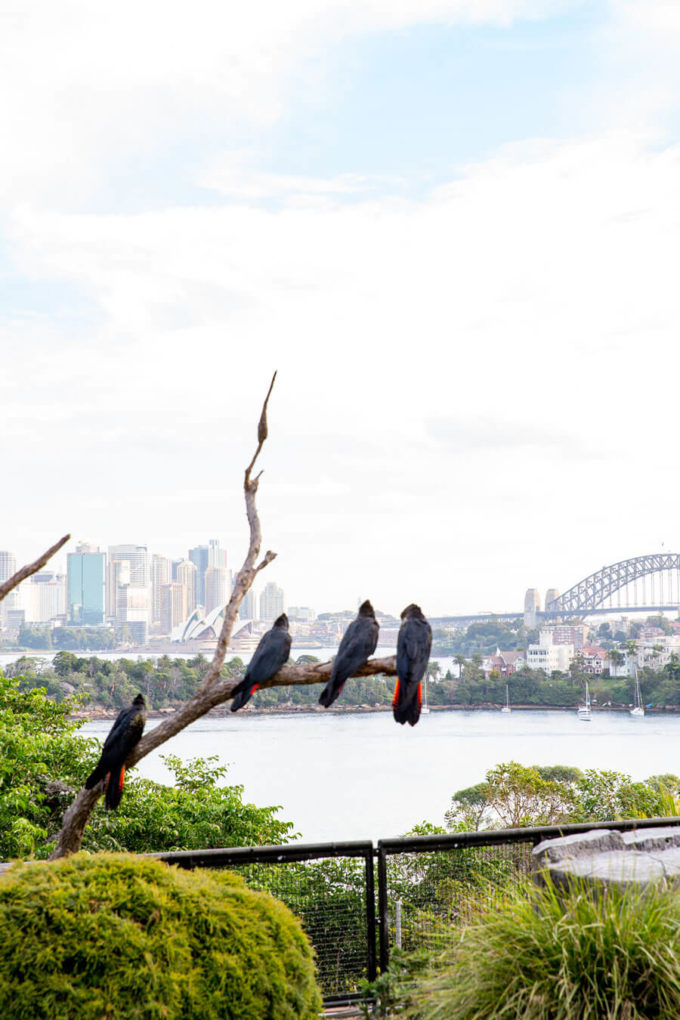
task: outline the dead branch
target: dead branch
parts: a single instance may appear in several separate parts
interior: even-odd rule
[[[250,532],[249,547],[243,564],[237,575],[230,599],[225,608],[223,622],[213,659],[200,688],[190,701],[141,740],[127,764],[132,765],[221,702],[230,697],[236,681],[220,684],[216,683],[221,672],[237,613],[243,599],[258,573],[275,558],[275,553],[268,551],[261,562],[257,563],[262,541],[261,528],[255,500],[260,474],[251,479],[251,474],[268,433],[267,424],[267,407],[276,377],[275,372],[265,399],[258,424],[257,449],[245,472],[244,493]],[[80,849],[83,832],[100,793],[98,788],[90,791],[82,789],[65,814],[61,831],[51,859],[59,858]]]
[[[15,588],[27,578],[34,574],[44,567],[51,557],[65,545],[70,539],[70,534],[67,534],[51,547],[36,560],[32,563],[21,568],[14,574],[0,585],[0,602]]]

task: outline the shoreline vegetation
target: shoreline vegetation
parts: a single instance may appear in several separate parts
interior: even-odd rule
[[[4,667],[5,676],[18,679],[20,689],[27,691],[43,688],[49,698],[59,703],[69,700],[75,704],[76,718],[88,720],[111,719],[140,692],[145,696],[151,717],[163,718],[187,702],[197,691],[211,663],[201,654],[186,659],[163,655],[154,660],[126,658],[105,659],[62,650],[49,662],[39,656],[21,656]],[[574,712],[583,699],[586,680],[589,685],[593,711],[627,712],[634,703],[635,681],[632,677],[595,676],[577,671],[547,673],[526,667],[504,678],[495,673],[485,676],[478,661],[464,660],[460,678],[442,670],[435,658],[428,665],[427,700],[430,710],[473,710],[498,711],[505,703],[507,686],[512,710],[548,710]],[[355,712],[391,711],[395,678],[377,675],[352,679],[344,688],[340,701],[329,710],[340,713]],[[645,711],[672,714],[680,711],[680,663],[676,658],[659,670],[641,669],[638,675]],[[259,714],[315,713],[325,711],[318,705],[319,689],[316,684],[260,689],[245,710]],[[241,678],[247,668],[241,658],[235,656],[223,665],[223,679]],[[296,660],[297,666],[319,662],[312,654],[302,654]],[[220,715],[229,711],[228,704],[215,710]]]
[[[291,704],[287,706],[271,706],[258,708],[250,705],[240,714],[276,716],[285,716],[293,714],[354,714],[391,713],[392,705],[336,705],[327,709],[319,705],[310,705],[304,706]],[[430,706],[430,713],[483,711],[490,712],[499,712],[502,706],[500,702],[474,705],[453,704]],[[120,709],[104,709],[98,706],[92,706],[82,711],[71,713],[71,719],[87,722],[115,719]],[[568,715],[575,713],[577,706],[516,704],[511,707],[513,712],[528,711],[532,712],[549,711],[559,711]],[[628,714],[631,706],[622,705],[601,707],[591,704],[591,714]],[[645,709],[647,715],[665,715],[680,714],[680,705]],[[162,719],[176,710],[174,706],[163,709],[153,709],[146,711],[149,719]],[[231,713],[228,704],[211,710],[210,715],[227,718]]]

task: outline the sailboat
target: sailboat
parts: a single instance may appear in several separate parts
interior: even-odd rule
[[[636,675],[635,688],[635,700],[634,707],[630,711],[630,715],[634,718],[642,718],[645,714],[644,708],[642,704],[639,680]]]
[[[585,682],[585,699],[583,704],[579,705],[577,712],[577,717],[582,721],[591,721],[590,699],[587,679]]]
[[[422,686],[423,694],[423,698],[420,711],[421,715],[424,714],[429,714],[430,710],[428,705],[427,690],[427,685],[428,677],[427,672],[423,679]]]
[[[505,685],[506,695],[506,701],[505,705],[501,709],[501,713],[510,713],[511,711],[509,700],[509,691],[508,684]]]

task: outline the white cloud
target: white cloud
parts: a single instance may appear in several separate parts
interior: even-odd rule
[[[317,90],[324,47],[354,33],[393,29],[430,21],[454,21],[508,24],[516,17],[538,17],[573,4],[554,0],[416,0],[346,0],[341,5],[329,0],[292,0],[284,4],[268,0],[226,5],[215,0],[196,0],[190,6],[178,0],[124,0],[109,6],[78,0],[23,0],[0,8],[0,90],[7,99],[0,108],[0,139],[4,156],[0,168],[0,191],[19,200],[44,203],[56,208],[76,208],[101,185],[98,174],[116,175],[117,160],[146,159],[157,147],[172,146],[181,137],[190,145],[216,137],[229,138],[229,124],[272,122],[282,111],[289,80],[306,76]]]
[[[567,586],[598,563],[643,550],[661,532],[673,545],[680,499],[676,485],[664,485],[669,453],[658,437],[676,433],[674,401],[659,397],[679,332],[674,263],[680,240],[679,147],[649,148],[644,137],[619,134],[506,150],[423,201],[388,200],[271,211],[245,206],[179,209],[133,216],[78,216],[22,210],[11,234],[25,274],[68,280],[101,308],[102,323],[89,338],[72,339],[39,372],[58,371],[60,408],[71,408],[71,419],[50,421],[49,456],[62,449],[56,466],[46,462],[39,446],[45,423],[27,408],[20,428],[33,430],[29,474],[52,486],[69,477],[59,505],[79,522],[78,534],[94,532],[86,498],[122,479],[109,510],[97,515],[108,541],[132,533],[157,544],[194,541],[216,528],[236,551],[243,538],[238,479],[251,445],[254,407],[273,367],[280,369],[261,496],[267,543],[281,552],[275,573],[296,602],[323,598],[350,605],[368,582],[382,607],[398,610],[418,585],[432,611],[483,603],[491,586],[501,607],[513,608],[527,584]],[[205,503],[205,478],[219,478],[225,502]],[[480,560],[508,565],[492,582],[475,570]],[[664,488],[663,504],[649,508],[650,493]],[[31,372],[19,352],[16,375]]]

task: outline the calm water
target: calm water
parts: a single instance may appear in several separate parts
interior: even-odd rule
[[[503,761],[515,760],[525,764],[562,764],[619,770],[639,779],[661,772],[680,772],[680,716],[647,716],[638,722],[625,713],[595,713],[590,723],[579,722],[574,712],[516,711],[508,715],[489,711],[437,711],[423,717],[415,728],[397,726],[389,712],[260,716],[244,714],[198,721],[171,741],[162,752],[188,757],[215,755],[229,767],[229,781],[245,786],[245,799],[260,805],[282,804],[281,818],[292,821],[306,841],[371,839],[402,834],[423,819],[441,824],[453,792],[482,780],[487,769]],[[169,781],[158,751],[140,762],[140,773],[156,780]],[[87,723],[82,732],[104,736],[111,722]]]

